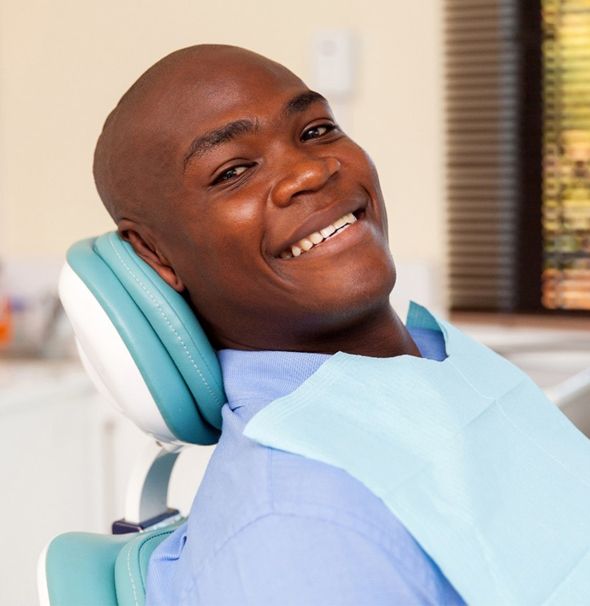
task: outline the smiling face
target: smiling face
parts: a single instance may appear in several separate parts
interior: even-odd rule
[[[128,182],[138,179],[145,185],[166,166],[164,194],[150,201],[151,212],[141,218],[139,209],[125,211],[118,217],[119,231],[132,242],[137,251],[177,290],[187,290],[194,307],[216,345],[249,349],[326,350],[321,343],[389,307],[388,298],[395,281],[395,269],[388,249],[385,209],[376,171],[364,151],[339,129],[326,100],[281,66],[252,53],[230,47],[213,47],[196,57],[190,55],[165,72],[159,87],[134,108],[134,133],[149,132],[141,146],[141,134],[126,137],[147,157],[166,158],[142,178],[128,174]]]

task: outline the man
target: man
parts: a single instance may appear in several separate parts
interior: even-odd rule
[[[377,497],[349,475],[336,468],[255,444],[242,435],[243,427],[255,413],[275,399],[294,390],[337,350],[377,358],[406,354],[444,359],[444,345],[439,334],[409,333],[388,302],[396,274],[388,247],[385,208],[375,168],[363,150],[339,129],[326,100],[280,64],[236,47],[204,45],[176,51],[153,66],[131,87],[108,118],[96,149],[94,172],[98,190],[120,233],[166,282],[187,297],[219,353],[229,405],[224,406],[222,435],[197,496],[188,522],[161,545],[151,558],[147,590],[147,604],[324,604],[463,604],[462,599],[419,545]]]

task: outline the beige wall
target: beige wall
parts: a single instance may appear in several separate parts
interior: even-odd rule
[[[96,195],[91,178],[91,159],[94,142],[104,119],[121,94],[146,67],[171,50],[198,42],[222,42],[245,46],[282,62],[306,79],[311,73],[311,38],[316,28],[345,27],[353,29],[360,41],[358,90],[350,110],[350,133],[368,150],[379,168],[389,210],[391,247],[399,259],[421,259],[438,263],[444,258],[443,185],[442,181],[441,0],[367,0],[360,2],[337,0],[302,0],[298,2],[230,0],[220,2],[133,0],[2,0],[0,45],[0,256],[60,255],[71,241],[109,229],[111,224]]]

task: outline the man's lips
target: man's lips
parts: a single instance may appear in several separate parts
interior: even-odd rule
[[[284,240],[272,249],[272,255],[277,258],[285,251],[291,250],[291,247],[295,245],[303,239],[316,232],[320,232],[328,226],[332,225],[345,215],[351,213],[358,219],[364,212],[369,202],[366,200],[361,202],[357,201],[351,202],[347,204],[338,204],[311,215],[304,221]]]

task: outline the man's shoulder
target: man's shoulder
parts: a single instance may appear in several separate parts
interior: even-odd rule
[[[353,526],[360,524],[377,524],[383,528],[391,523],[393,516],[381,500],[372,493],[367,487],[343,470],[334,466],[291,453],[271,449],[267,449],[269,453],[269,486],[273,499],[273,512],[277,514],[289,514],[305,512],[310,515],[328,515],[333,519],[338,519]]]
[[[347,566],[356,569],[364,562],[374,571],[379,567],[381,580],[399,575],[406,579],[418,579],[418,586],[436,586],[437,578],[428,559],[405,528],[377,497],[353,477],[338,468],[296,455],[233,439],[229,448],[222,440],[219,450],[214,454],[186,525],[175,539],[160,547],[151,559],[151,578],[169,579],[164,584],[168,593],[173,586],[180,591],[205,591],[208,586],[219,588],[220,583],[228,584],[228,576],[241,578],[247,565],[252,568],[247,577],[262,575],[258,589],[277,576],[268,572],[275,565],[280,569],[308,572],[307,565],[319,570],[321,562],[329,562],[333,573],[326,582],[339,576]],[[241,589],[231,586],[226,591]]]
[[[234,441],[230,452],[221,447],[215,454],[195,500],[189,521],[189,541],[200,544],[198,550],[204,553],[215,549],[239,534],[242,529],[254,524],[263,533],[268,526],[257,522],[271,515],[272,519],[296,518],[302,526],[312,521],[323,522],[351,530],[387,548],[393,548],[401,542],[414,542],[407,531],[378,497],[345,471],[330,465],[293,454],[265,447],[243,438],[245,442],[240,446]]]
[[[322,604],[336,602],[340,604],[382,603],[391,596],[407,604],[443,603],[436,597],[448,590],[435,567],[416,544],[398,544],[396,549],[386,549],[377,536],[371,538],[354,528],[318,514],[313,515],[273,512],[259,517],[237,529],[221,543],[196,557],[189,537],[175,572],[171,570],[172,563],[164,551],[152,557],[149,583],[156,604],[158,595],[175,596],[174,600],[161,603],[252,604]],[[157,579],[164,579],[164,587],[157,583]]]

